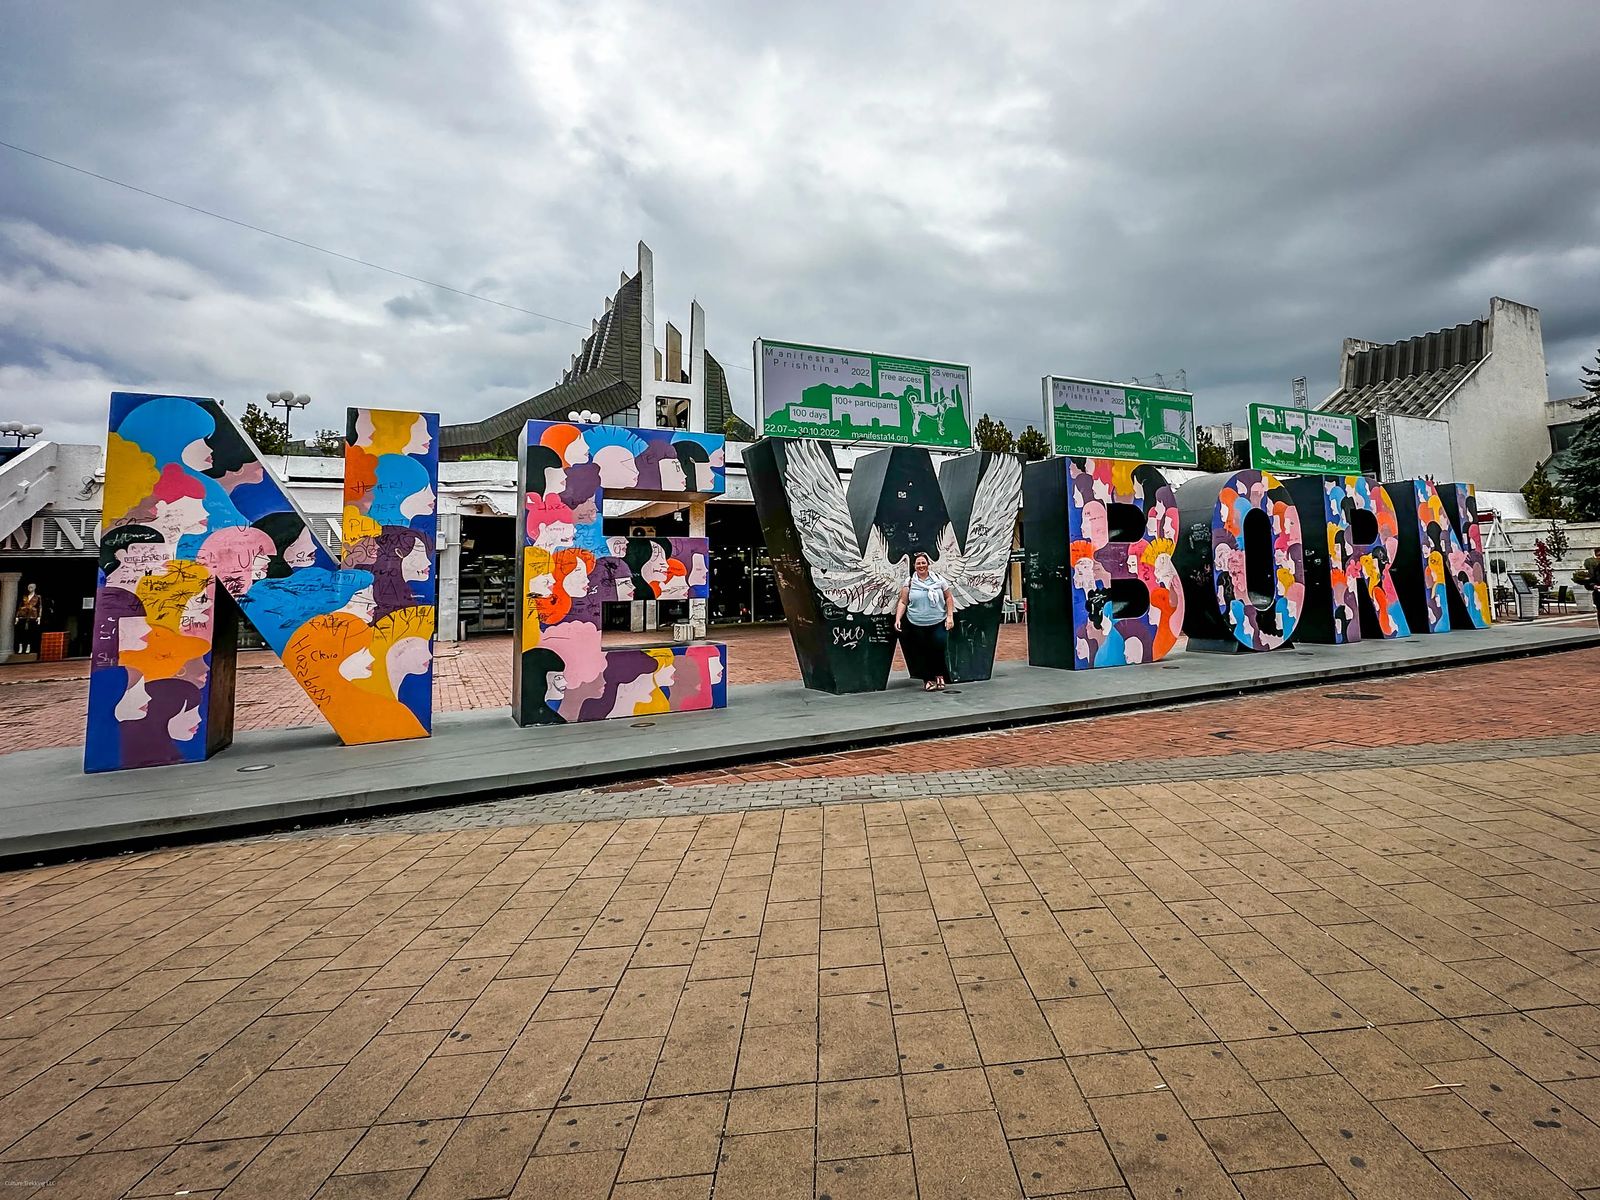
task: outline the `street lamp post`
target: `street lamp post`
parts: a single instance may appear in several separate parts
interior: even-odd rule
[[[289,474],[290,430],[290,420],[293,410],[306,408],[311,398],[306,394],[297,394],[288,390],[266,394],[270,406],[283,408],[285,413],[284,422],[285,426],[284,477],[287,482]]]
[[[20,447],[25,440],[31,440],[38,437],[43,431],[43,425],[12,421],[0,422],[0,435],[8,435],[14,438],[14,447]]]
[[[568,416],[569,420],[577,422],[594,424],[600,422],[600,415],[592,410],[570,410]]]

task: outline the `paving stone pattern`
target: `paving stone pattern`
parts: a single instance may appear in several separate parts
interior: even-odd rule
[[[1269,753],[1233,752],[1218,756],[1110,761],[1072,766],[988,767],[910,774],[842,775],[806,778],[785,768],[778,778],[737,781],[738,771],[717,773],[731,781],[722,783],[685,782],[588,788],[406,812],[336,824],[346,834],[447,831],[560,822],[672,816],[885,799],[924,798],[1223,778],[1247,775],[1296,774],[1315,776],[1348,767],[1349,751],[1304,749]],[[1360,758],[1368,770],[1491,758],[1511,759],[1600,752],[1600,733],[1546,737],[1413,745],[1365,752]],[[895,758],[941,758],[940,744],[896,747]],[[326,837],[327,826],[310,826],[267,836]],[[765,768],[751,768],[752,776],[765,776]]]
[[[0,663],[0,754],[23,750],[80,745],[86,720],[87,660],[71,660],[62,663]],[[512,649],[508,636],[492,636],[438,646],[435,666],[434,711],[447,712],[502,708],[509,710]],[[242,731],[307,726],[326,728],[312,703],[271,652],[263,650],[239,654],[235,728]],[[781,625],[715,626],[713,636],[729,645],[728,678],[732,685],[799,680],[798,665],[787,628]],[[1028,628],[1023,624],[1001,625],[997,656],[1000,661],[1026,661]],[[637,643],[641,635],[608,632],[606,642],[612,646]],[[1547,618],[1540,623],[1592,625],[1592,618]],[[895,670],[903,673],[903,664],[897,652]]]
[[[1266,693],[920,742],[912,746],[873,747],[678,775],[662,782],[771,781],[875,773],[913,761],[918,769],[936,771],[986,766],[1081,763],[1205,756],[1310,748],[1342,751],[1350,762],[1380,748],[1458,741],[1536,737],[1600,731],[1593,683],[1600,677],[1600,649],[1588,649],[1400,675],[1325,681]],[[1135,675],[1151,667],[1120,668]]]
[[[448,830],[557,821],[674,815],[883,798],[924,797],[1248,774],[1329,771],[1358,762],[1376,768],[1448,761],[1465,755],[1486,758],[1590,752],[1600,729],[1593,681],[1600,676],[1600,648],[1406,675],[1320,684],[1230,699],[809,756],[453,807],[351,823],[348,832]]]
[[[1067,782],[999,772],[962,791],[770,809],[425,832],[348,830],[152,852],[0,875],[0,1173],[7,1197],[530,1198],[656,1200],[1124,1198],[1510,1198],[1600,1195],[1600,747],[1575,738],[1383,751],[1405,761],[1214,758]]]

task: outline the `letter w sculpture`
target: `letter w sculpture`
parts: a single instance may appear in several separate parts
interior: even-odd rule
[[[957,682],[989,679],[992,672],[1004,585],[1021,501],[1022,464],[1017,456],[976,451],[944,462],[937,477],[926,449],[899,446],[866,454],[856,460],[848,488],[840,481],[830,443],[801,439],[764,439],[744,451],[744,462],[806,687],[838,694],[886,688],[894,651],[893,613],[916,551],[929,554],[933,571],[951,584],[958,620],[949,642],[950,679]]]

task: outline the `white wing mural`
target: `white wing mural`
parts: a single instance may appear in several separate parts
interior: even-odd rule
[[[860,615],[893,614],[900,588],[909,576],[909,557],[891,560],[882,534],[875,524],[870,531],[864,554],[854,531],[844,487],[818,442],[798,439],[788,444],[784,485],[804,556],[811,569],[815,586],[830,603]]]
[[[1022,464],[1018,456],[996,455],[978,482],[964,550],[959,546],[953,525],[946,524],[941,532],[932,569],[950,582],[957,609],[993,601],[1003,589],[1013,541],[1015,521],[1021,504]]]

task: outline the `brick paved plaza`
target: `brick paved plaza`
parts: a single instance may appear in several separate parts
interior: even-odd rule
[[[1000,1197],[1501,1198],[1600,1196],[1600,721],[1592,695],[1600,651],[1589,650],[1406,677],[1350,683],[613,788],[0,873],[0,1194],[10,1197],[498,1198],[729,1200]]]
[[[88,660],[48,663],[29,663],[0,666],[0,753],[81,744],[86,717]],[[509,634],[438,645],[435,662],[435,709],[440,712],[510,707],[512,648]],[[269,650],[239,653],[235,728],[245,730],[324,724],[314,705]],[[711,635],[729,646],[728,679],[734,685],[799,679],[799,669],[786,626],[780,624],[715,627]],[[1027,658],[1025,625],[1003,626],[997,657],[1006,661],[1021,661]],[[637,642],[641,635],[607,634],[607,646]]]

